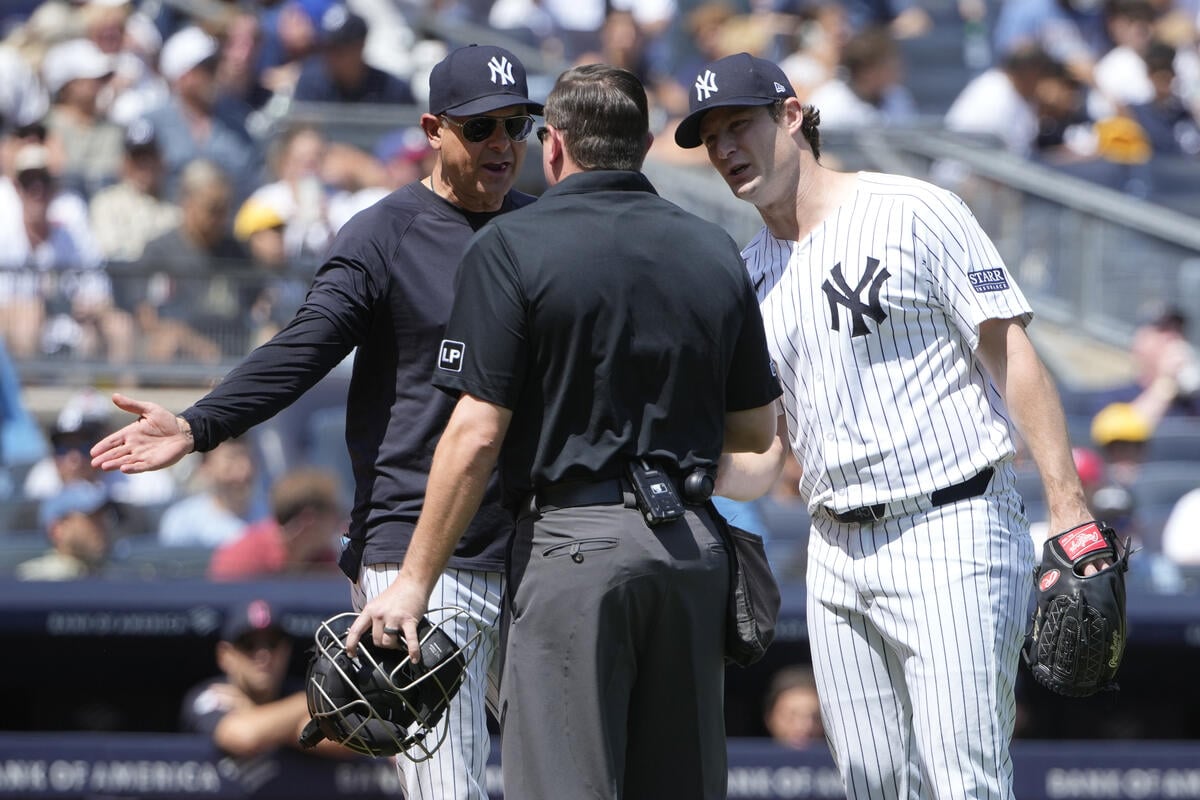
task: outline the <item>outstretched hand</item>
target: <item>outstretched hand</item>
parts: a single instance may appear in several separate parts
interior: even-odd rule
[[[123,473],[132,474],[156,470],[173,465],[195,449],[191,434],[186,424],[165,408],[153,402],[139,401],[119,393],[114,393],[112,398],[115,405],[125,411],[137,415],[138,419],[106,437],[91,448],[92,464],[95,468],[111,471],[119,469]]]

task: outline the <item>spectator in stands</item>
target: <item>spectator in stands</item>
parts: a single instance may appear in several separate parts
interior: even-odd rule
[[[293,96],[296,101],[321,102],[415,104],[415,98],[408,83],[397,77],[369,65],[364,59],[364,51],[368,30],[367,22],[340,2],[328,8],[320,18],[318,29],[319,53],[305,59]]]
[[[98,192],[89,203],[91,224],[99,249],[112,266],[113,262],[132,263],[140,260],[148,242],[179,226],[181,221],[181,212],[178,206],[165,200],[162,195],[163,164],[156,131],[148,119],[133,121],[126,129],[123,138],[123,154],[120,182]],[[136,280],[143,281],[145,276],[136,276]]]
[[[21,470],[42,458],[46,451],[46,442],[35,418],[24,401],[21,380],[9,355],[4,340],[0,337],[0,500],[8,499],[20,494],[19,482],[12,473],[20,474]]]
[[[97,14],[88,28],[88,36],[106,53],[115,58],[116,72],[105,89],[108,118],[117,125],[126,127],[168,101],[170,90],[166,81],[156,68],[163,43],[162,34],[145,10],[131,11],[132,4],[125,5],[109,14]],[[115,37],[113,29],[119,19],[123,19],[120,38]],[[155,4],[140,4],[147,10]]]
[[[1200,357],[1187,337],[1188,315],[1180,306],[1168,305],[1155,314],[1152,319],[1135,330],[1130,350],[1137,370],[1136,381],[1137,394],[1131,402],[1144,414],[1152,428],[1167,414],[1200,415]]]
[[[88,388],[72,395],[59,411],[48,434],[52,450],[50,455],[34,464],[25,478],[23,493],[28,500],[45,500],[59,492],[66,485],[81,482],[102,484],[119,515],[116,533],[146,533],[148,529],[136,527],[143,515],[136,510],[168,503],[175,493],[174,479],[170,473],[131,475],[104,472],[92,466],[88,454],[91,444],[111,430],[111,404],[96,389]]]
[[[1089,115],[1095,119],[1103,119],[1123,111],[1129,106],[1148,102],[1154,97],[1154,87],[1149,78],[1145,57],[1153,38],[1153,26],[1157,13],[1154,5],[1148,0],[1105,0],[1103,7],[1104,22],[1109,39],[1113,46],[1100,56],[1093,68],[1092,87],[1088,100]]]
[[[520,0],[498,0],[492,5],[488,20],[489,26],[543,49],[568,63],[572,63],[582,54],[599,48],[599,33],[608,3],[604,0],[541,0],[531,3]]]
[[[293,263],[311,265],[310,277],[332,240],[335,230],[329,218],[329,202],[332,189],[325,181],[326,162],[330,147],[323,135],[313,125],[299,124],[284,130],[272,144],[270,163],[276,180],[257,188],[246,202],[252,208],[262,206],[271,207],[284,221],[283,237],[286,256]]]
[[[261,38],[257,58],[258,68],[265,86],[275,92],[290,96],[296,84],[302,60],[316,49],[316,21],[308,8],[312,3],[305,4],[283,0],[279,2],[259,3],[256,10],[261,28]],[[320,11],[332,3],[326,1]]]
[[[850,23],[844,6],[836,0],[808,0],[791,4],[797,19],[792,51],[778,63],[792,83],[798,98],[807,103],[812,91],[834,77],[842,59],[842,50],[852,34]]]
[[[240,208],[234,220],[234,237],[248,249],[258,275],[255,281],[258,291],[248,310],[250,345],[256,347],[274,335],[299,307],[311,278],[311,271],[298,268],[288,257],[285,244],[284,231],[286,220],[274,207],[252,196]]]
[[[842,52],[841,71],[834,77],[814,89],[807,101],[820,111],[822,125],[829,130],[854,130],[909,123],[916,118],[916,104],[910,92],[904,85],[904,69],[900,51],[893,36],[885,28],[871,28],[856,34],[847,42]]]
[[[1172,509],[1163,529],[1162,538],[1163,554],[1176,565],[1187,567],[1200,567],[1200,486],[1179,498]]]
[[[1152,425],[1138,408],[1130,403],[1110,403],[1093,418],[1091,430],[1092,440],[1103,456],[1111,480],[1127,488],[1135,485],[1138,473],[1146,458],[1147,444],[1153,431]]]
[[[847,9],[848,20],[853,32],[859,32],[876,27],[885,27],[890,35],[896,39],[905,39],[918,37],[926,33],[932,26],[932,20],[928,13],[917,0],[842,0]]]
[[[17,205],[14,213],[0,213],[0,267],[6,271],[0,285],[0,327],[15,357],[29,357],[37,353],[71,353],[93,357],[104,354],[114,363],[127,363],[131,357],[133,341],[132,320],[112,304],[111,287],[98,250],[84,219],[81,224],[68,224],[55,219],[51,212],[59,189],[51,168],[50,153],[44,145],[24,144],[14,158],[13,171]]]
[[[599,45],[596,50],[582,53],[575,60],[575,64],[602,63],[625,69],[636,75],[646,88],[652,109],[659,107],[662,102],[659,96],[659,89],[662,83],[661,76],[653,69],[646,50],[647,43],[632,10],[611,7],[606,11],[603,24],[599,31]]]
[[[1174,560],[1170,554],[1164,552],[1165,544],[1162,531],[1147,524],[1151,516],[1138,507],[1134,490],[1116,483],[1102,486],[1093,492],[1089,504],[1095,518],[1109,524],[1122,539],[1129,538],[1136,555],[1130,561],[1130,567],[1127,581],[1130,589],[1164,593],[1177,593],[1185,589],[1185,580],[1179,568],[1183,564]]]
[[[158,536],[160,543],[167,546],[217,547],[236,539],[248,525],[260,520],[256,467],[248,444],[240,440],[228,440],[202,456],[201,463],[194,478],[201,490],[169,506],[162,515]]]
[[[111,510],[107,493],[103,486],[87,482],[75,482],[65,486],[57,493],[42,502],[39,512],[39,523],[51,542],[51,547],[48,553],[17,565],[15,572],[17,579],[44,581],[77,579],[98,574],[107,562],[110,550]]]
[[[1035,98],[1038,121],[1038,131],[1034,143],[1034,156],[1046,162],[1060,167],[1125,157],[1122,151],[1127,152],[1134,143],[1110,136],[1102,136],[1086,109],[1086,86],[1068,70],[1064,64],[1051,59],[1047,71],[1036,84]],[[1084,175],[1099,181],[1111,180],[1104,171],[1090,174],[1085,170]]]
[[[170,101],[147,114],[157,131],[167,173],[166,197],[175,199],[181,177],[188,164],[198,159],[206,159],[218,165],[234,182],[234,201],[240,203],[259,183],[262,176],[263,161],[259,146],[245,129],[244,121],[248,109],[243,105],[231,102],[217,102],[220,98],[215,74],[219,51],[217,40],[197,27],[188,26],[171,36],[163,46],[159,61],[159,69],[171,88]]]
[[[221,675],[204,681],[188,691],[181,707],[181,729],[188,732],[209,734],[216,748],[237,758],[258,756],[284,747],[299,748],[299,734],[310,718],[302,684],[288,676],[288,669],[292,651],[292,641],[282,627],[277,613],[266,600],[257,599],[229,610],[214,656]],[[352,753],[325,740],[309,752],[346,757]]]
[[[244,8],[234,12],[225,27],[216,74],[221,94],[236,99],[251,109],[261,109],[271,98],[274,92],[263,84],[259,56],[262,34],[260,19],[252,8]]]
[[[766,692],[764,714],[764,723],[771,737],[776,743],[792,749],[803,749],[825,743],[823,723],[813,670],[806,666],[789,666],[781,669],[773,675]]]
[[[721,37],[723,29],[736,14],[734,7],[725,0],[709,0],[698,5],[688,12],[684,22],[694,53],[684,57],[673,72],[674,81],[681,89],[680,105],[669,109],[673,115],[682,116],[687,113],[687,99],[692,91],[695,78],[704,65],[727,54],[724,50]]]
[[[329,471],[316,468],[299,468],[282,476],[271,489],[271,517],[246,527],[239,538],[217,548],[207,573],[213,580],[243,580],[251,578],[338,571],[336,561],[338,540],[345,530],[345,516],[339,502],[339,486],[337,477]]]
[[[182,355],[211,363],[224,353],[235,356],[246,350],[249,325],[245,317],[256,294],[256,275],[247,253],[231,232],[232,185],[222,170],[212,162],[197,160],[186,166],[180,183],[181,224],[147,243],[140,262],[146,273],[159,275],[147,284],[145,293],[138,304],[138,321],[146,335],[145,350],[151,360],[163,361]]]
[[[426,136],[419,126],[411,126],[393,131],[380,137],[374,148],[374,155],[383,166],[387,177],[382,187],[390,191],[417,180],[431,173],[436,157],[436,152],[429,144]]]
[[[1045,51],[1034,44],[1010,52],[1003,57],[1000,64],[985,71],[971,80],[958,94],[945,114],[944,123],[948,130],[967,134],[992,136],[1010,152],[1027,158],[1033,153],[1039,130],[1037,87],[1053,70],[1053,63]]]
[[[28,125],[43,119],[49,108],[49,97],[35,70],[14,48],[0,44],[0,130],[6,126],[17,127]]]
[[[1030,45],[1040,45],[1056,61],[1065,65],[1077,79],[1089,84],[1094,62],[1112,46],[1104,29],[1102,3],[1091,0],[1006,0],[1000,7],[993,34],[996,54],[1001,58],[1012,52]]]
[[[43,57],[41,69],[44,82],[52,97],[53,104],[45,120],[48,131],[62,142],[66,158],[62,168],[62,179],[86,197],[114,181],[118,174],[122,151],[122,130],[108,121],[99,103],[101,93],[115,72],[115,60],[100,50],[90,39],[78,38],[52,46]]]
[[[1146,133],[1154,155],[1195,157],[1200,154],[1200,125],[1192,109],[1175,89],[1176,73],[1175,65],[1176,49],[1165,42],[1155,41],[1148,46],[1145,56],[1147,75],[1153,89],[1151,98],[1147,102],[1130,104],[1129,112]]]

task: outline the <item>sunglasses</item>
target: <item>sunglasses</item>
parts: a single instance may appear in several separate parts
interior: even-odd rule
[[[534,118],[528,115],[515,115],[507,117],[478,116],[469,118],[461,123],[443,115],[444,120],[461,128],[463,137],[467,142],[477,143],[485,141],[493,135],[498,123],[503,123],[506,134],[512,141],[523,142],[533,130]]]
[[[537,129],[536,134],[538,141],[543,144],[551,129],[547,126],[542,126]],[[561,132],[564,132],[564,128],[555,128]]]

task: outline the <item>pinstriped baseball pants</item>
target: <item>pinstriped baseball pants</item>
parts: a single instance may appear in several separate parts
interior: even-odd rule
[[[452,606],[466,609],[483,629],[479,652],[471,659],[463,686],[450,704],[448,736],[432,758],[417,764],[400,754],[395,757],[405,797],[409,800],[488,800],[485,772],[490,746],[485,704],[494,709],[498,706],[498,671],[496,663],[499,619],[503,589],[503,573],[448,568],[435,585],[429,601],[429,608]],[[352,588],[353,607],[358,610],[392,583],[401,568],[399,562],[364,566],[358,582]],[[449,632],[456,642],[465,642],[471,633],[462,624]]]
[[[924,512],[863,525],[838,523],[817,513],[810,538],[808,623],[813,662],[827,737],[850,800],[1011,800],[1013,777],[1009,747],[1015,719],[1014,687],[1032,587],[1034,552],[1010,463],[1002,463],[986,494]]]

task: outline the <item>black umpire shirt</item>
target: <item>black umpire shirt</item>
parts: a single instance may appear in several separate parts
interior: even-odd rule
[[[352,218],[339,232],[296,317],[270,341],[256,349],[211,392],[182,414],[192,426],[196,449],[202,452],[266,419],[286,407],[358,347],[347,402],[346,436],[357,488],[349,528],[350,545],[341,566],[356,579],[360,551],[362,565],[402,561],[422,505],[432,455],[454,403],[431,385],[437,350],[450,311],[459,259],[470,237],[493,217],[531,203],[535,198],[515,191],[508,194],[499,213],[471,213],[452,205],[418,182],[403,187]],[[448,564],[453,568],[501,570],[513,516],[499,506],[499,488],[494,477],[482,506]]]
[[[638,172],[592,171],[572,175],[545,192],[536,204],[494,220],[469,243],[460,270],[454,307],[439,354],[434,384],[454,394],[464,392],[514,412],[499,460],[505,503],[514,508],[530,490],[565,480],[618,478],[630,457],[647,457],[681,471],[714,464],[722,451],[725,413],[765,406],[781,394],[769,357],[757,301],[737,246],[724,231],[660,198],[646,178]]]

